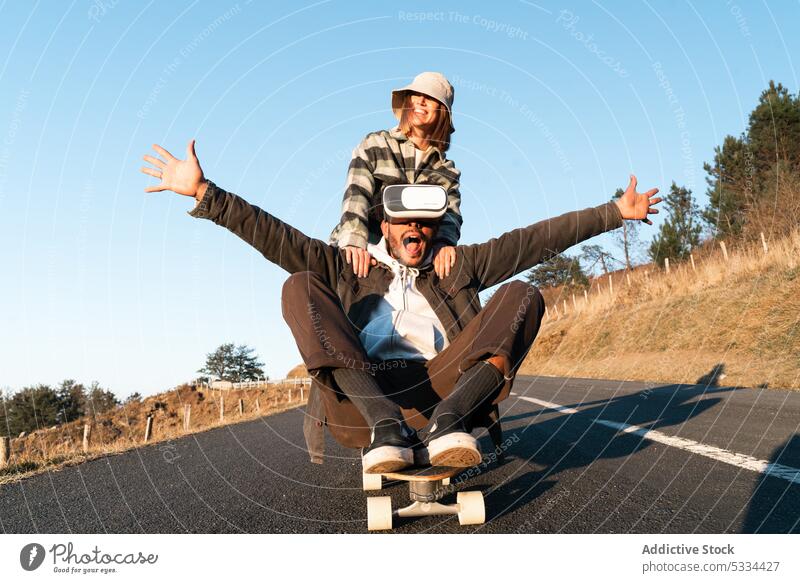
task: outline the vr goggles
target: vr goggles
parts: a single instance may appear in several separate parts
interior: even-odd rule
[[[414,219],[429,223],[436,223],[445,214],[447,207],[447,196],[444,188],[437,185],[425,185],[403,184],[387,186],[383,192],[383,207],[385,219],[391,223],[407,222]]]

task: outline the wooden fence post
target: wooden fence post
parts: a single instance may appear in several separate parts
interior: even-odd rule
[[[0,438],[0,468],[5,468],[9,462],[11,449],[10,448],[10,438],[6,436]]]
[[[695,261],[693,256],[694,255],[690,253],[690,260],[693,271],[696,273],[697,270],[696,269]]]
[[[666,272],[668,274],[670,274],[670,269],[669,258],[665,258],[664,261]]]
[[[725,242],[724,241],[720,241],[720,245],[725,261],[727,262],[729,258]]]
[[[149,442],[150,439],[152,435],[152,430],[153,418],[152,416],[148,416],[146,422],[145,434],[144,439],[145,442]]]
[[[564,312],[565,316],[567,312],[567,304],[566,300],[563,300]]]
[[[84,428],[82,446],[83,452],[86,453],[88,452],[90,446],[92,427],[92,423],[85,423]]]
[[[220,395],[220,421],[224,421],[224,396]]]
[[[240,398],[238,402],[239,410],[239,414],[242,415],[244,414],[244,404],[243,399]]]
[[[260,402],[258,397],[257,396],[255,403],[256,408],[256,412],[260,412]]]
[[[302,383],[300,386],[300,397],[301,403],[304,399],[304,386]]]
[[[609,282],[609,293],[613,298],[613,279],[610,275],[608,280]]]
[[[583,292],[585,301],[585,303],[588,303],[588,293],[586,289],[584,288]]]
[[[188,404],[184,406],[184,430],[187,431],[190,429],[191,407],[192,406]]]
[[[762,233],[761,231],[760,236],[762,243],[763,251],[765,255],[768,253],[768,247],[765,238],[763,231]]]
[[[575,295],[576,294],[572,293],[572,301],[574,310],[577,310],[577,305]]]
[[[630,274],[627,270],[626,273],[626,278],[627,284],[630,288],[631,284]]]

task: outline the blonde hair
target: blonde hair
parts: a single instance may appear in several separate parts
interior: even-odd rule
[[[426,95],[426,98],[435,103],[438,109],[437,121],[435,127],[430,131],[426,137],[429,143],[438,148],[443,153],[450,148],[451,122],[450,114],[445,106],[437,100]],[[403,97],[402,110],[399,123],[400,130],[408,137],[411,133],[411,124],[409,119],[413,112],[410,100],[412,93],[407,91]]]

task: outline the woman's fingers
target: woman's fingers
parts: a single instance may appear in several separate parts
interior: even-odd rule
[[[155,151],[169,162],[175,161],[177,159],[173,156],[166,150],[157,144],[153,144],[153,148]]]
[[[143,159],[148,162],[159,168],[163,169],[166,167],[166,163],[159,159],[151,156],[149,155],[145,155],[144,154]]]
[[[141,172],[160,179],[162,176],[162,174],[160,170],[155,170],[151,168],[147,167],[141,167]]]

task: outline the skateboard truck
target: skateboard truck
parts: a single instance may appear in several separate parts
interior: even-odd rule
[[[409,496],[411,504],[393,511],[391,497],[387,496],[370,497],[367,501],[367,513],[368,531],[392,529],[394,517],[401,518],[425,516],[458,515],[460,525],[484,524],[485,520],[485,507],[482,493],[478,491],[458,492],[455,504],[443,504],[438,501],[450,492],[449,483],[452,476],[461,472],[466,468],[436,467],[424,467],[383,474],[364,474],[364,490],[381,490],[382,477],[409,482]]]

